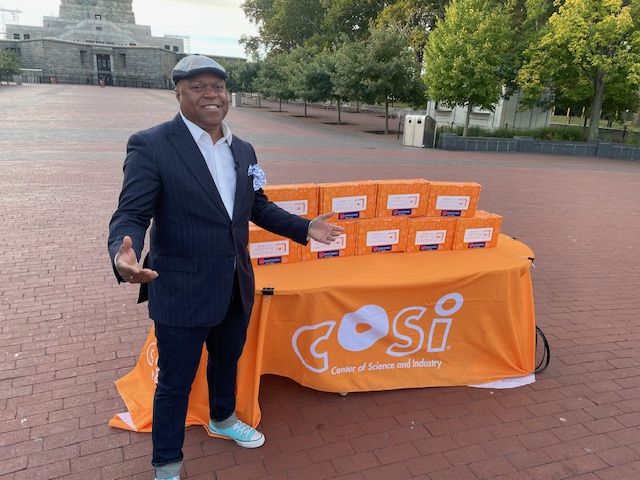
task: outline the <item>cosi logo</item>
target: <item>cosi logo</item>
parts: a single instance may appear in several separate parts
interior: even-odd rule
[[[411,306],[400,310],[390,323],[386,310],[376,304],[365,305],[356,311],[345,314],[339,324],[336,337],[340,347],[349,352],[361,352],[371,348],[380,340],[388,336],[390,329],[395,341],[388,346],[385,353],[392,357],[402,357],[422,351],[433,353],[445,351],[452,322],[452,316],[460,310],[464,302],[463,296],[458,293],[450,293],[441,297],[434,307],[435,315],[431,320],[427,330],[424,317],[428,309],[420,306]],[[292,336],[292,346],[298,358],[307,369],[316,373],[323,373],[329,369],[330,362],[328,342],[338,322],[331,320],[298,328]],[[305,332],[309,332],[314,340],[304,349],[301,338],[309,336]]]

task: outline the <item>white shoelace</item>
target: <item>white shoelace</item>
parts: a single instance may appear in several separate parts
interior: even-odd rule
[[[248,425],[238,421],[232,426],[232,430],[238,432],[241,436],[245,437],[250,438],[254,429]]]

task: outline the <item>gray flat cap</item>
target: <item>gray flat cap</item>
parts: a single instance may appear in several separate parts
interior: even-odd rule
[[[178,62],[173,69],[172,76],[175,85],[179,80],[203,73],[211,73],[227,81],[228,75],[224,67],[214,60],[208,57],[201,55],[189,55]]]

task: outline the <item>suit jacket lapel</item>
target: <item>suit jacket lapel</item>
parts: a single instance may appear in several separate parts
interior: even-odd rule
[[[188,129],[179,114],[174,118],[172,134],[170,141],[174,145],[179,156],[185,164],[187,168],[200,184],[203,188],[207,196],[220,211],[223,214],[229,219],[229,216],[204,158]]]
[[[234,137],[231,143],[231,149],[234,159],[236,167],[236,188],[234,200],[234,218],[238,218],[238,210],[246,191],[248,170],[248,163],[244,156],[240,152],[238,139]]]

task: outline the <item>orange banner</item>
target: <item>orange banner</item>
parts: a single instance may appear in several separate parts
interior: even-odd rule
[[[535,358],[535,321],[530,271],[532,251],[522,243],[501,234],[497,248],[458,251],[399,253],[338,258],[282,265],[256,267],[256,302],[243,355],[239,364],[237,404],[239,417],[255,426],[261,420],[258,399],[260,375],[266,373],[285,376],[314,389],[333,392],[349,392],[435,386],[468,385],[524,376],[533,373]],[[151,331],[135,369],[115,383],[130,412],[114,416],[109,425],[140,431],[150,431],[153,392],[157,375],[154,338]],[[207,356],[204,352],[191,396],[187,424],[208,424],[208,412],[204,370]],[[262,295],[262,288],[273,288],[273,295]]]

